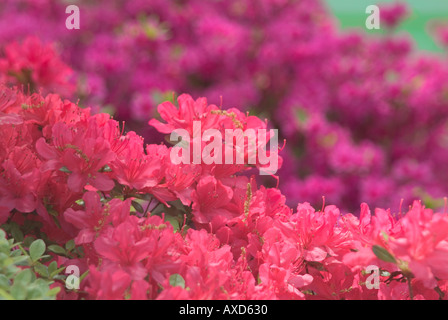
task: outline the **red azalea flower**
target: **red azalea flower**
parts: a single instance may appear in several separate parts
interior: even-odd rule
[[[42,88],[46,91],[53,90],[69,95],[73,92],[74,87],[68,80],[73,71],[65,64],[60,59],[54,48],[51,44],[43,44],[39,38],[35,37],[28,37],[21,43],[14,42],[7,45],[4,49],[5,57],[0,58],[0,72],[8,76],[8,80],[12,80],[13,84],[21,84],[28,86],[34,91]]]
[[[214,114],[210,111],[219,110],[216,105],[208,105],[206,98],[200,98],[195,101],[189,94],[182,94],[177,98],[179,109],[178,109],[170,102],[164,102],[158,106],[158,111],[162,119],[166,121],[166,123],[162,123],[155,119],[150,120],[149,124],[156,128],[160,133],[170,133],[178,128],[187,130],[191,137],[193,137],[193,121],[201,121],[201,133],[208,129],[216,128],[220,117],[218,114]]]
[[[130,198],[124,202],[118,199],[114,199],[103,205],[97,192],[90,191],[83,194],[83,199],[85,206],[85,210],[75,210],[69,207],[64,213],[65,220],[73,225],[80,230],[75,239],[76,244],[92,243],[100,234],[106,228],[113,222],[114,225],[119,225],[129,215],[130,209]]]
[[[121,270],[108,270],[100,271],[96,270],[95,266],[90,266],[89,271],[88,285],[86,289],[90,299],[103,300],[124,300],[126,291],[131,283],[131,279],[129,275],[125,272]]]

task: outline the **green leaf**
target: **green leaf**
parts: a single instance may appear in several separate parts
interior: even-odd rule
[[[5,277],[7,276],[3,274],[0,274],[0,288],[6,289],[9,288],[10,284],[10,282],[8,278],[9,277]]]
[[[50,275],[51,277],[51,275],[57,268],[57,263],[56,261],[52,261],[48,266],[48,271]]]
[[[28,289],[28,299],[33,299],[42,300],[47,292],[49,291],[48,284],[48,282],[42,279],[37,279]]]
[[[64,166],[59,169],[59,170],[66,173],[71,173],[71,171],[66,167]]]
[[[89,274],[89,270],[85,271],[80,277],[80,283],[83,279],[84,280],[85,277]]]
[[[52,256],[48,255],[43,255],[40,257],[40,261],[41,260],[44,262],[49,262],[52,258]]]
[[[380,275],[383,277],[390,277],[391,275],[391,273],[386,270],[380,270]]]
[[[20,229],[19,225],[17,223],[13,223],[11,226],[11,234],[12,236],[15,240],[20,242],[23,241],[24,237],[23,233]]]
[[[9,256],[10,252],[10,247],[9,242],[5,239],[0,239],[0,252],[5,254]]]
[[[144,211],[143,207],[138,202],[134,200],[131,201],[133,208],[134,206],[135,210],[139,212],[139,213],[143,213]]]
[[[386,262],[397,263],[397,262],[393,255],[390,253],[384,248],[380,246],[376,245],[375,244],[372,248],[373,253],[381,260]]]
[[[10,257],[17,257],[22,255],[24,253],[19,249],[14,249],[16,250],[12,250],[10,253]]]
[[[49,271],[50,273],[50,277],[51,279],[55,279],[58,274],[63,271],[66,267],[65,266],[60,268],[53,270],[55,271]]]
[[[62,287],[55,287],[51,289],[46,293],[46,295],[51,297],[54,296],[55,296],[60,292],[61,288]]]
[[[165,217],[165,221],[168,221],[173,227],[174,232],[178,231],[180,229],[180,225],[179,221],[177,217],[173,217],[173,216],[168,215],[166,216]]]
[[[106,165],[100,170],[103,172],[112,172],[112,168],[111,170],[110,166]]]
[[[58,245],[50,245],[48,246],[48,250],[49,250],[59,255],[66,255],[66,250],[62,247]]]
[[[37,273],[43,277],[47,278],[49,277],[49,273],[48,268],[44,265],[40,263],[37,263],[34,267],[34,269]]]
[[[14,283],[10,291],[11,295],[17,300],[25,300],[27,295],[27,290],[26,286],[19,282],[20,283]]]
[[[46,248],[46,246],[43,240],[39,239],[37,240],[36,240],[30,245],[29,250],[30,256],[33,261],[35,261],[39,260],[44,253]]]
[[[65,245],[65,249],[68,251],[70,251],[74,249],[75,247],[75,241],[72,239],[68,241]]]
[[[14,300],[14,297],[9,294],[9,293],[4,290],[0,288],[0,298],[2,298],[8,300]]]
[[[30,247],[30,245],[31,245],[34,240],[35,242],[35,238],[31,236],[28,236],[24,239],[23,244],[26,247]]]
[[[32,280],[32,274],[30,269],[24,269],[15,276],[14,281],[15,284],[18,283],[25,285],[29,284]]]
[[[185,288],[185,281],[181,275],[177,274],[172,274],[169,278],[169,282],[171,286],[179,286],[183,288]]]
[[[14,260],[11,258],[9,257],[3,260],[3,267],[7,267],[14,264]]]
[[[13,257],[13,261],[15,265],[20,266],[26,265],[30,264],[28,262],[29,257],[27,256],[16,256],[18,257]]]

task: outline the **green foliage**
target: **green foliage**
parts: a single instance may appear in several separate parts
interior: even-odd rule
[[[375,244],[372,248],[373,253],[381,260],[385,261],[386,262],[397,263],[397,262],[393,255],[390,253],[384,248],[380,246],[376,245]]]
[[[172,274],[169,278],[169,282],[171,286],[179,286],[183,288],[185,288],[185,281],[181,275],[177,274]]]
[[[44,255],[46,248],[45,241],[39,239],[31,242],[28,251],[23,248],[21,243],[15,243],[13,239],[7,239],[4,231],[0,229],[0,300],[54,300],[61,288],[57,287],[51,289],[50,286],[54,281],[52,280],[58,278],[59,274],[64,268],[57,268],[56,260],[52,262],[47,266],[40,262],[50,256]]]

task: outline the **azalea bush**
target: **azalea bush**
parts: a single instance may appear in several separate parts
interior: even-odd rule
[[[37,80],[43,84],[54,76],[50,89],[97,112],[101,109],[113,114],[117,120],[126,121],[127,127],[143,136],[148,143],[158,143],[163,137],[152,127],[146,125],[149,119],[157,117],[156,106],[176,94],[189,93],[195,98],[205,97],[212,103],[249,111],[263,119],[267,118],[287,142],[283,155],[285,166],[279,174],[283,182],[278,186],[286,196],[288,205],[307,200],[316,208],[322,206],[322,195],[345,211],[356,211],[360,202],[367,202],[375,207],[386,207],[398,211],[401,199],[407,207],[417,200],[434,209],[442,209],[448,177],[442,168],[448,160],[446,90],[448,68],[445,56],[418,51],[409,35],[395,32],[402,20],[412,15],[412,11],[403,3],[381,5],[381,33],[367,35],[364,30],[340,31],[337,22],[321,0],[264,0],[255,2],[250,0],[184,1],[146,0],[131,1],[113,0],[106,3],[83,0],[75,2],[80,10],[80,30],[68,30],[65,25],[67,2],[52,0],[4,0],[0,8],[0,38],[7,63],[8,78],[21,75],[23,84],[33,87]],[[60,80],[67,75],[67,69],[62,67],[57,57],[38,60],[36,41],[25,40],[31,35],[52,46],[73,70],[70,81],[62,88]],[[446,48],[446,23],[436,23],[430,28],[441,47]],[[23,60],[19,57],[27,56],[34,67],[44,67],[30,79],[27,73],[21,74]]]
[[[384,8],[387,34],[372,38],[358,33],[340,33],[320,1],[261,1],[256,7],[252,1],[110,1],[107,6],[79,0],[83,16],[80,30],[65,29],[65,7],[61,1],[5,1],[1,6],[0,107],[0,299],[448,299],[448,257],[447,174],[442,168],[448,159],[446,91],[447,59],[415,51],[410,40],[392,32],[408,11],[401,5]],[[204,137],[213,129],[224,138],[226,130],[263,130],[276,128],[285,144],[270,152],[282,167],[272,176],[260,174],[267,164],[251,161],[247,152],[242,155],[243,163],[173,163],[178,144],[195,153],[195,139],[171,140],[172,134],[179,130]],[[270,135],[256,149],[268,149],[274,138]],[[222,141],[223,149],[240,152]],[[200,155],[210,146],[199,143]],[[443,26],[436,33],[443,43]]]
[[[377,209],[373,215],[367,204],[361,204],[361,215],[343,214],[333,204],[316,211],[308,202],[301,203],[295,208],[287,207],[285,198],[277,188],[268,188],[257,184],[255,178],[242,174],[256,165],[212,164],[173,164],[170,158],[171,147],[161,144],[146,144],[134,131],[127,131],[106,113],[95,114],[55,95],[28,94],[16,89],[3,86],[0,92],[2,169],[0,179],[1,208],[0,222],[8,237],[15,237],[19,248],[30,251],[33,262],[47,251],[46,259],[26,275],[28,282],[37,274],[51,279],[60,299],[431,299],[444,298],[447,292],[448,272],[445,267],[448,257],[448,217],[446,213],[436,213],[417,202],[406,212],[393,213],[389,210]],[[165,122],[151,121],[159,130],[167,132],[179,126],[190,128],[194,119],[199,119],[203,130],[212,127],[218,129],[233,127],[254,128],[266,126],[265,122],[234,109],[223,110],[201,98],[196,100],[184,94],[177,98],[177,107],[169,100],[158,107]],[[55,277],[62,269],[77,267],[81,280],[76,288],[68,289],[65,276]],[[379,288],[368,288],[365,284],[368,274],[364,269],[373,264],[381,270]],[[10,292],[18,292],[15,283],[2,281],[2,298],[25,298],[26,294],[12,295],[3,293],[11,285]],[[6,244],[5,259],[13,243],[2,241]],[[41,241],[38,254],[34,248],[36,241]]]

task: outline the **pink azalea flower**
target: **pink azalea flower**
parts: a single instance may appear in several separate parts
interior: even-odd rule
[[[89,271],[89,284],[86,289],[91,299],[102,300],[123,300],[127,289],[131,283],[131,279],[129,275],[125,272],[120,270],[112,270],[98,271],[94,266],[90,266]]]
[[[123,221],[124,221],[130,210],[130,199],[123,202],[118,199],[114,199],[104,205],[102,203],[100,197],[97,192],[90,191],[83,194],[83,200],[85,204],[85,210],[75,210],[69,207],[64,213],[65,220],[73,225],[80,230],[75,240],[76,244],[92,243],[111,223],[118,225]]]
[[[200,98],[195,101],[190,95],[182,94],[177,99],[179,110],[170,102],[164,102],[158,106],[158,112],[162,118],[167,123],[163,123],[157,120],[153,119],[149,121],[149,124],[155,127],[160,133],[170,133],[176,129],[179,128],[187,130],[191,137],[193,136],[193,121],[201,121],[201,128],[202,132],[200,134],[207,129],[216,128],[219,120],[219,115],[210,112],[214,110],[219,110],[217,106],[213,105],[208,105],[206,98]]]

